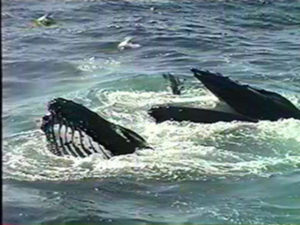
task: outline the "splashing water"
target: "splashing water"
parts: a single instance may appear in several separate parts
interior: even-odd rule
[[[17,135],[4,143],[5,152],[4,157],[5,178],[11,178],[23,180],[62,180],[122,176],[134,176],[140,179],[195,180],[208,176],[242,176],[247,175],[268,176],[299,168],[300,162],[299,152],[300,148],[300,141],[299,137],[300,127],[299,121],[291,119],[274,122],[262,121],[256,124],[251,123],[233,122],[229,123],[221,122],[213,124],[199,124],[188,122],[165,122],[157,125],[146,111],[153,105],[169,103],[178,104],[184,103],[195,106],[213,107],[217,102],[216,98],[204,91],[188,90],[183,96],[174,96],[166,92],[108,91],[100,91],[94,94],[102,104],[94,110],[108,120],[133,130],[143,136],[155,150],[141,150],[133,154],[114,157],[110,160],[106,160],[96,154],[84,159],[75,159],[71,157],[60,158],[48,152],[43,134],[37,130]]]

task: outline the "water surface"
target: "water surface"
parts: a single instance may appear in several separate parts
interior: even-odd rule
[[[291,118],[275,122],[263,121],[256,124],[239,122],[207,124],[198,124],[187,122],[165,122],[157,125],[146,113],[154,105],[168,103],[181,105],[214,107],[219,101],[197,81],[189,70],[194,67],[216,71],[245,83],[280,93],[300,108],[300,1],[170,1],[166,0],[98,1],[35,1],[3,0],[2,5],[3,123],[3,186],[4,222],[15,224],[113,224],[117,223],[128,224],[200,224],[269,224],[300,223],[300,122]],[[155,151],[145,150],[129,155],[115,157],[105,161],[96,155],[84,159],[62,158],[53,155],[47,150],[45,138],[38,128],[37,120],[46,113],[46,102],[55,97],[64,97],[80,103],[95,111],[108,120],[129,128],[140,134],[154,147]],[[181,96],[172,96],[167,82],[160,76],[168,71],[185,79],[185,87]],[[50,27],[33,27],[33,20],[47,12],[52,12],[57,24]],[[128,35],[141,47],[121,50],[117,47]]]

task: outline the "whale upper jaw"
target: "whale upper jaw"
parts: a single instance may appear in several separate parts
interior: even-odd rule
[[[119,155],[133,153],[138,148],[147,148],[148,146],[145,140],[133,131],[108,121],[104,119],[96,113],[91,111],[85,107],[70,100],[60,98],[56,98],[48,103],[48,110],[50,114],[45,115],[42,120],[41,130],[45,133],[48,144],[49,150],[56,155],[60,156],[71,155],[77,157],[85,157],[95,153],[99,153],[105,158],[109,158],[115,155]]]
[[[195,77],[201,81],[207,89],[208,89],[221,100],[225,102],[238,113],[253,119],[260,120],[266,120],[275,121],[282,118],[291,118],[300,119],[300,110],[295,107],[291,102],[282,96],[276,93],[269,91],[252,87],[248,85],[243,85],[219,74],[195,69],[190,70],[193,72]]]

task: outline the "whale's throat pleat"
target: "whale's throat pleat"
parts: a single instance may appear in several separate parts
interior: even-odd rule
[[[86,157],[92,154],[97,153],[101,154],[103,157],[107,159],[111,157],[111,153],[103,148],[100,144],[93,140],[93,138],[87,134],[87,127],[84,127],[81,123],[80,125],[74,122],[67,121],[66,119],[55,115],[49,116],[42,129],[45,132],[48,143],[48,147],[50,151],[54,154],[58,156],[67,156],[82,157]]]

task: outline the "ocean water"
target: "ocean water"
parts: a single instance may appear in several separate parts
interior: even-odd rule
[[[5,223],[16,224],[198,224],[277,224],[300,223],[300,120],[288,119],[275,122],[263,121],[256,124],[241,122],[206,124],[199,124],[188,122],[165,122],[157,125],[146,111],[153,105],[168,103],[182,105],[214,107],[219,101],[193,77],[189,69],[193,67],[216,71],[239,81],[280,93],[300,108],[300,1],[252,1],[202,0],[193,1],[145,0],[114,1],[110,0],[58,0],[39,1],[2,0],[3,129],[2,157],[3,167],[3,219]],[[143,136],[156,150],[142,150],[133,154],[115,157],[109,160],[102,159],[96,155],[84,159],[62,158],[53,155],[47,150],[45,138],[39,129],[38,121],[46,112],[46,103],[54,97],[64,97],[80,103],[95,111],[108,120],[129,128]],[[182,96],[173,96],[167,82],[162,78],[162,74],[170,72],[185,80]],[[48,12],[53,13],[56,24],[49,27],[34,26],[33,20]],[[128,37],[132,37],[136,47],[122,49],[117,47]]]

